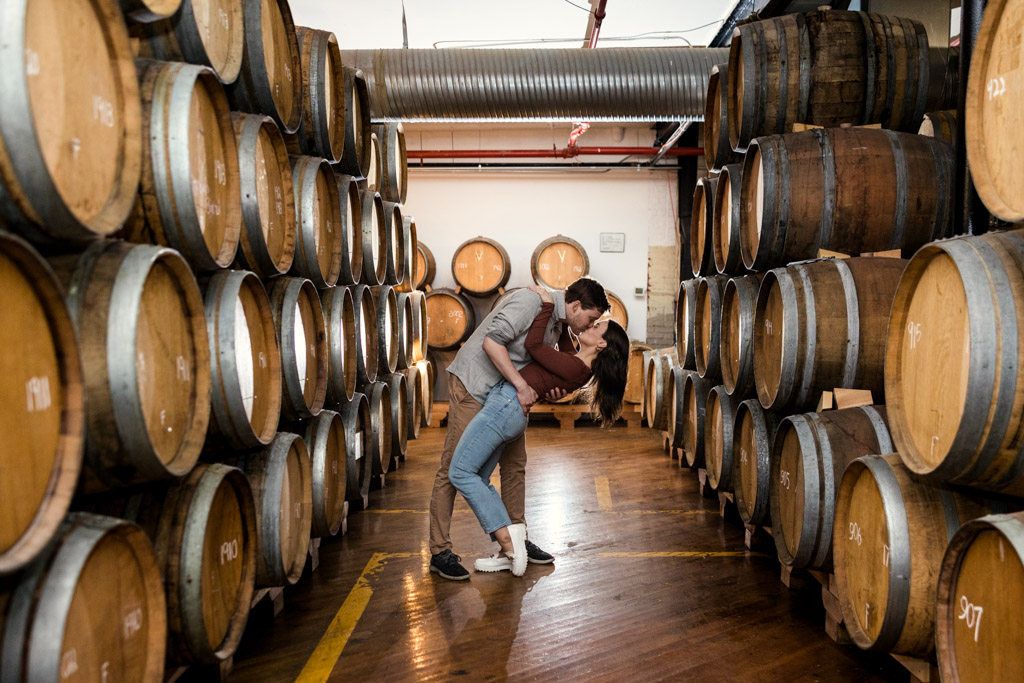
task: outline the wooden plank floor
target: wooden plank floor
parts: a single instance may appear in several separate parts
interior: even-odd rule
[[[589,425],[563,434],[555,424],[529,428],[528,517],[531,539],[558,557],[552,566],[530,565],[524,578],[503,574],[474,574],[469,582],[449,582],[429,573],[427,504],[445,430],[431,428],[410,444],[406,464],[387,479],[386,489],[372,493],[371,510],[352,514],[347,536],[322,543],[320,569],[286,592],[285,609],[275,622],[259,612],[253,614],[229,682],[499,680],[679,680],[692,674],[710,680],[765,681],[864,681],[907,680],[905,672],[887,658],[836,645],[825,636],[819,596],[791,593],[781,586],[776,558],[745,551],[742,528],[719,518],[717,501],[699,499],[695,474],[680,470],[660,449],[660,435],[650,430],[600,430]],[[466,567],[493,550],[462,498],[458,499],[452,535]]]

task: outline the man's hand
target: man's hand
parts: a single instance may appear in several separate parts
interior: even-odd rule
[[[541,286],[535,285],[528,288],[539,295],[543,303],[554,303],[554,301],[549,290]]]
[[[547,393],[545,397],[547,401],[551,402],[555,402],[562,399],[567,396],[567,392],[563,389],[557,387],[552,389]]]
[[[538,400],[538,395],[536,391],[527,384],[524,383],[521,387],[517,388],[517,397],[525,415],[527,415],[530,409]]]

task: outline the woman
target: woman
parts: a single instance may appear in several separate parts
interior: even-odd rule
[[[488,481],[506,444],[519,437],[527,427],[528,417],[519,403],[515,386],[505,379],[491,390],[483,407],[466,428],[455,450],[449,470],[449,479],[470,505],[484,530],[498,542],[507,560],[500,553],[487,560],[477,560],[476,571],[500,571],[510,568],[515,576],[524,575],[527,561],[525,524],[512,524],[500,496]],[[580,350],[574,353],[568,331],[564,331],[557,350],[543,343],[545,331],[554,309],[553,301],[547,291],[538,292],[542,300],[542,308],[527,334],[526,347],[534,361],[519,371],[523,378],[541,397],[556,388],[569,392],[584,387],[590,398],[591,407],[605,427],[614,422],[620,410],[627,377],[629,346],[628,337],[620,325],[612,320],[600,321],[578,335]]]

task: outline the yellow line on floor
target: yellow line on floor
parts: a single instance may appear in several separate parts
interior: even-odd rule
[[[627,510],[611,510],[610,492],[606,493],[609,497],[606,501],[602,501],[600,489],[598,489],[598,495],[601,511],[615,514],[634,515],[701,515],[705,514],[716,515],[720,514],[719,510],[686,510],[677,509]],[[429,514],[429,510],[425,509],[366,509],[359,514],[385,514],[389,515],[400,514],[411,514],[424,515]],[[460,509],[453,510],[455,514],[470,514],[472,510]]]
[[[375,514],[429,514],[429,510],[425,509],[368,509],[360,512],[360,514],[366,513]],[[473,512],[468,509],[457,509],[453,510],[453,514],[465,514]]]
[[[664,514],[671,515],[692,515],[705,514],[720,515],[719,510],[685,510],[673,509],[659,510],[632,510],[620,511],[621,514],[644,515]]]
[[[595,483],[597,499],[602,512],[612,512],[612,505],[609,481],[607,477],[596,477]]]
[[[327,680],[336,665],[341,654],[373,594],[369,579],[383,569],[388,560],[398,558],[419,557],[413,553],[375,553],[370,559],[315,649],[296,680],[296,683],[321,683]]]
[[[660,558],[683,557],[771,557],[764,553],[745,551],[671,551],[669,552],[621,552],[599,553],[598,557],[621,558]]]

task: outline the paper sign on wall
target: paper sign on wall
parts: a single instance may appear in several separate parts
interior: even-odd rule
[[[624,252],[625,238],[625,233],[610,233],[602,232],[600,235],[600,252]]]

